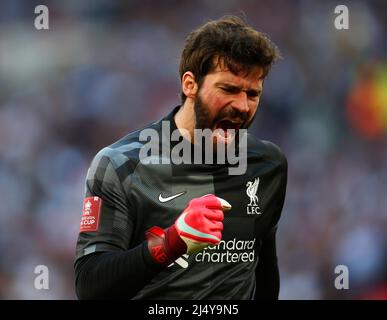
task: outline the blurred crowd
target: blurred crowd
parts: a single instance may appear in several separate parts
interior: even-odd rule
[[[74,290],[73,261],[80,220],[86,172],[93,156],[103,147],[110,144],[129,132],[161,118],[180,102],[178,69],[179,57],[186,35],[196,26],[226,14],[243,15],[252,26],[268,34],[281,50],[283,59],[275,65],[265,83],[258,116],[250,131],[261,139],[270,140],[279,145],[288,157],[289,169],[287,196],[279,227],[277,244],[281,279],[280,299],[358,299],[387,298],[387,41],[387,3],[383,1],[340,1],[349,7],[349,30],[337,30],[334,25],[336,1],[254,1],[250,0],[150,1],[46,1],[50,14],[50,30],[36,30],[33,23],[35,15],[33,1],[7,0],[0,3],[0,299],[76,299]],[[34,286],[36,265],[46,265],[49,270],[49,290],[36,290]],[[349,269],[349,289],[335,289],[335,267],[343,264]]]

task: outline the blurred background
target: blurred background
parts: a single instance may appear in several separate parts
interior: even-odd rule
[[[1,0],[0,8],[0,299],[74,299],[73,261],[80,220],[85,178],[90,161],[97,152],[129,132],[161,118],[180,102],[178,64],[185,37],[194,28],[209,20],[229,13],[244,16],[253,27],[268,34],[282,52],[284,59],[275,65],[265,82],[259,113],[251,131],[261,139],[270,140],[279,145],[288,156],[289,172],[287,195],[278,233],[278,251],[281,280],[280,299],[387,299],[387,20],[387,1],[276,1],[222,0],[176,1],[127,0],[39,1]],[[49,290],[35,290],[34,284],[36,265],[46,265],[50,273]],[[36,30],[34,9],[37,4],[46,4],[49,10],[49,30]],[[348,5],[349,13],[349,30],[336,30],[334,8],[340,4]],[[334,285],[336,265],[346,265],[349,270],[349,290],[337,290]]]

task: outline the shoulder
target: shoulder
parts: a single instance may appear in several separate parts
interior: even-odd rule
[[[143,128],[129,133],[113,143],[99,150],[93,158],[90,165],[89,172],[93,174],[100,172],[103,174],[107,171],[114,172],[119,176],[120,180],[124,179],[134,171],[139,161],[139,157],[140,151],[145,142],[140,140],[140,133],[145,129],[156,128],[158,123],[154,123]]]
[[[261,158],[263,160],[276,163],[282,167],[286,169],[287,167],[287,160],[286,156],[279,146],[274,143],[270,141],[258,139],[258,138],[251,134],[248,134],[248,152],[250,156],[257,157]]]
[[[117,141],[112,144],[101,149],[96,153],[92,161],[92,166],[99,166],[103,167],[105,166],[112,165],[115,169],[123,165],[128,162],[136,162],[136,155],[139,155],[136,151],[140,149],[142,145],[136,138],[134,133],[131,133]]]

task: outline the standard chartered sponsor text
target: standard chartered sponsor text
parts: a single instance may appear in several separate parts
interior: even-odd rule
[[[234,238],[228,241],[222,240],[217,246],[209,247],[200,252],[195,255],[196,262],[224,263],[254,262],[255,258],[255,251],[254,247],[256,239],[248,240],[237,240]]]

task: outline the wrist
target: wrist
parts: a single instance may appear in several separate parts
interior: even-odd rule
[[[173,225],[165,230],[157,226],[153,227],[146,232],[146,237],[148,241],[148,249],[153,260],[159,264],[166,266],[173,262],[187,251],[187,247],[184,241],[180,238],[174,225]]]

